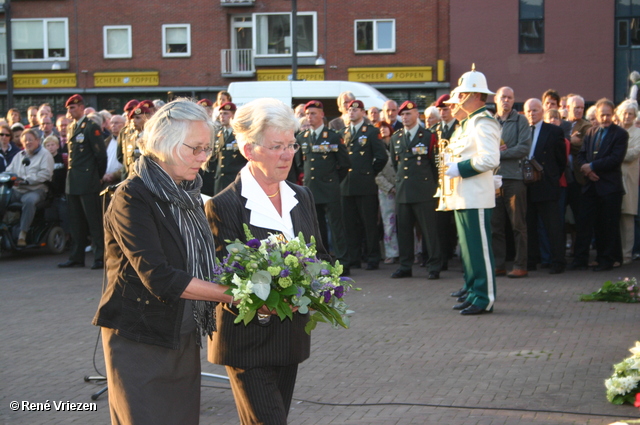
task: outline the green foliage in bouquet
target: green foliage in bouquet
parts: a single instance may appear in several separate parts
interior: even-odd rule
[[[633,355],[619,363],[614,365],[614,372],[610,378],[605,381],[605,386],[607,390],[606,394],[607,400],[614,404],[619,405],[625,403],[634,404],[636,400],[636,396],[640,391],[639,385],[640,379],[640,342],[636,342],[636,346],[630,349]]]
[[[584,294],[580,295],[580,301],[602,301],[617,302],[634,303],[640,301],[640,289],[635,278],[629,278],[627,277],[621,281],[614,282],[608,281],[603,284],[602,288],[590,294]]]

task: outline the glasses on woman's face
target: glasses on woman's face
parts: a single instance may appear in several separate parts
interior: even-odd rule
[[[273,146],[269,147],[263,145],[259,145],[277,154],[281,154],[286,151],[290,150],[294,153],[295,153],[300,149],[300,145],[297,143],[292,143],[294,144],[289,144],[285,146],[284,144],[277,144]]]
[[[4,133],[0,133],[0,136],[5,137],[12,137],[12,135],[10,134]]]
[[[208,147],[204,148],[200,146],[196,147],[193,147],[184,143],[182,144],[193,150],[194,157],[195,156],[197,156],[204,152],[208,155],[212,153],[213,149],[212,147]]]

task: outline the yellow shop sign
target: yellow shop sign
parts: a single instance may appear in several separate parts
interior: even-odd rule
[[[266,69],[264,70],[257,70],[257,81],[287,81],[292,73],[292,69]],[[297,69],[297,75],[298,79],[310,81],[324,81],[324,70],[320,69]]]
[[[424,82],[433,80],[433,67],[428,66],[424,67],[403,67],[357,68],[348,68],[348,81],[367,82]]]
[[[155,72],[98,72],[94,73],[94,86],[97,87],[130,86],[159,86],[159,72]]]
[[[77,85],[76,73],[53,73],[31,74],[15,74],[14,72],[13,77],[14,88],[51,88],[74,87],[78,86]]]

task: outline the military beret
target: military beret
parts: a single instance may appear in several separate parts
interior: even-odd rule
[[[155,106],[151,100],[143,100],[142,102],[141,100],[137,106],[141,107],[145,107],[149,109],[154,108],[155,108]]]
[[[128,112],[128,118],[131,119],[136,115],[146,114],[150,114],[150,110],[147,107],[138,105],[137,107]]]
[[[65,106],[67,108],[70,106],[74,104],[84,104],[84,101],[81,95],[77,94],[74,94],[66,101]]]
[[[196,103],[204,107],[211,107],[213,106],[213,102],[211,100],[204,98],[200,100]]]
[[[228,111],[235,112],[236,110],[236,106],[234,103],[230,102],[226,102],[221,105],[220,106],[219,110],[222,111]]]
[[[314,100],[312,100],[305,104],[304,109],[305,113],[309,108],[316,108],[323,109],[323,105],[320,101]]]
[[[364,103],[361,101],[357,100],[353,100],[348,104],[348,108],[352,108],[350,107],[356,108],[365,109]]]
[[[135,108],[139,103],[139,101],[135,99],[132,99],[125,104],[124,109],[125,112],[128,112]]]
[[[406,101],[402,103],[398,110],[398,114],[402,114],[404,111],[408,111],[412,110],[417,109],[417,105],[415,102],[411,101]]]
[[[446,107],[447,105],[448,104],[444,103],[450,99],[450,95],[448,94],[443,94],[438,98],[434,104],[435,107],[437,108]]]

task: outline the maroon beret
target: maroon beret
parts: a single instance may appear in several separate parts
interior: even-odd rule
[[[135,99],[132,99],[125,104],[124,109],[125,112],[128,112],[135,108],[139,103],[139,101]]]
[[[137,106],[141,107],[145,107],[149,109],[154,108],[155,108],[155,106],[151,100],[143,100],[142,102],[141,100]]]
[[[66,109],[67,108],[72,105],[75,104],[84,104],[84,101],[81,95],[77,94],[75,94],[68,98],[68,99],[65,104]]]
[[[213,102],[211,100],[204,98],[197,102],[197,104],[201,105],[204,107],[211,107],[213,106]]]
[[[138,106],[131,110],[128,114],[128,118],[131,119],[136,115],[146,114],[150,114],[150,110],[147,107],[138,105]]]
[[[234,103],[230,102],[226,102],[221,105],[220,106],[219,110],[222,111],[228,111],[235,112],[236,110],[236,106]]]
[[[365,109],[364,103],[361,101],[357,100],[353,100],[348,104],[348,108],[352,108],[350,107],[356,108]]]
[[[323,109],[323,105],[320,101],[314,100],[312,100],[305,104],[304,109],[305,113],[309,108],[314,108]]]
[[[444,103],[450,99],[450,95],[448,94],[444,94],[440,96],[435,103],[434,106],[438,108],[444,107],[448,107],[448,104]]]
[[[402,103],[398,110],[398,114],[401,114],[402,112],[416,109],[417,107],[416,103],[412,101],[406,101]]]

